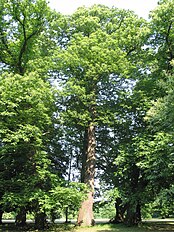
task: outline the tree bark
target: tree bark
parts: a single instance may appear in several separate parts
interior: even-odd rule
[[[81,183],[84,183],[85,181],[85,175],[86,169],[85,171],[86,167],[87,156],[88,142],[88,128],[85,128],[83,142],[82,157],[82,161],[81,176]]]
[[[115,204],[116,214],[114,218],[109,221],[114,224],[123,223],[124,221],[125,216],[124,215],[127,209],[127,204],[125,204],[123,205],[121,198],[117,198]]]
[[[134,201],[129,200],[131,201],[128,204],[127,213],[125,221],[126,224],[130,226],[133,225],[137,225],[141,220],[141,210],[140,199],[134,199]],[[135,196],[136,192],[139,191],[140,181],[140,171],[139,166],[138,168],[136,164],[133,164],[132,166],[131,181],[130,179],[131,183],[130,189],[131,187],[132,196]]]
[[[127,213],[125,223],[129,226],[138,225],[139,222],[141,222],[141,207],[139,201],[136,205],[136,202],[134,205],[130,204],[129,205],[128,210],[127,208]]]
[[[47,228],[48,224],[47,226],[46,215],[44,212],[39,212],[41,213],[36,213],[35,218],[35,229],[41,230],[45,230],[43,229]]]
[[[93,124],[91,123],[88,128],[87,131],[87,147],[85,157],[86,155],[85,169],[84,178],[84,182],[89,188],[89,192],[87,196],[87,198],[83,203],[82,201],[81,207],[79,211],[77,222],[78,225],[87,226],[89,226],[94,225],[93,206],[94,186],[95,165],[95,150],[96,146],[95,135],[95,128]]]
[[[26,210],[23,208],[21,208],[16,217],[15,224],[18,226],[22,226],[22,227],[26,225]]]
[[[142,218],[141,217],[141,206],[139,202],[138,201],[136,208],[136,219],[137,223],[141,222]]]
[[[2,222],[3,210],[0,209],[0,224],[2,224]]]

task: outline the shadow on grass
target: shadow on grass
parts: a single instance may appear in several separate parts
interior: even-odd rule
[[[28,232],[26,231],[31,232],[35,232],[42,231],[44,230],[35,230],[34,225],[35,224],[28,224],[24,227],[16,227],[14,223],[8,223],[0,225],[0,232]],[[74,225],[72,224],[59,224],[53,225],[55,224],[49,224],[48,228],[43,231],[48,232],[73,232],[74,230]]]
[[[145,228],[150,231],[169,232],[173,232],[174,230],[174,221],[168,221],[164,222],[166,221],[161,222],[159,221],[160,222],[154,221],[156,222],[150,221],[148,222],[144,222],[143,221],[142,226]]]
[[[103,223],[99,223],[93,227],[83,228],[79,227],[75,227],[74,224],[50,224],[48,229],[43,231],[48,232],[149,232],[174,232],[174,222],[144,222],[139,225],[140,226],[134,227],[128,227],[124,225],[120,224],[115,225],[113,224]],[[6,224],[0,225],[0,232],[17,232],[21,231],[26,232],[34,232],[39,231],[34,229],[34,224],[27,224],[26,227],[20,228],[16,228],[15,224],[13,223]]]

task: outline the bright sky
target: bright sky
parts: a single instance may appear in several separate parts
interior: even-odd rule
[[[129,9],[134,11],[138,15],[147,19],[148,17],[149,11],[153,10],[157,5],[158,0],[49,0],[51,8],[56,9],[56,11],[60,12],[64,14],[72,14],[78,7],[83,6],[89,7],[95,4],[101,4],[106,5],[110,7],[114,6],[120,8]]]

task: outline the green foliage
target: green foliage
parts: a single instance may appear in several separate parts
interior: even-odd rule
[[[70,212],[77,211],[81,203],[85,198],[88,191],[84,185],[71,182],[71,173],[77,169],[81,172],[81,180],[83,175],[85,150],[87,145],[86,138],[86,130],[89,125],[95,125],[96,129],[95,135],[97,142],[96,154],[97,158],[97,167],[101,174],[99,175],[111,190],[98,205],[96,215],[110,218],[114,211],[114,201],[119,198],[123,205],[129,205],[127,212],[135,210],[137,204],[144,208],[144,215],[151,215],[155,213],[163,217],[172,215],[173,205],[171,199],[173,198],[174,160],[173,156],[174,102],[173,80],[174,50],[173,12],[174,0],[159,0],[159,6],[150,14],[151,20],[148,24],[144,19],[137,17],[133,12],[99,5],[95,5],[89,8],[81,7],[71,16],[64,16],[50,10],[45,0],[1,0],[0,5],[0,115],[0,208],[17,213],[23,208],[27,211],[32,213],[45,212],[49,214],[56,212],[60,214],[68,208]],[[57,78],[56,91],[47,80],[52,80]],[[69,167],[68,183],[63,180],[67,173]]]
[[[96,5],[88,9],[81,8],[75,12],[69,20],[71,33],[70,38],[67,42],[66,49],[57,49],[54,55],[56,64],[55,65],[60,76],[62,76],[62,82],[60,82],[62,99],[59,101],[66,106],[61,115],[63,117],[63,121],[71,120],[71,124],[75,123],[85,127],[91,121],[96,124],[102,123],[107,124],[114,120],[113,112],[108,102],[116,100],[116,94],[112,84],[116,86],[117,79],[125,78],[132,74],[130,70],[135,70],[137,63],[133,60],[134,54],[136,57],[141,45],[140,38],[144,32],[145,28],[145,23],[142,19],[138,19],[132,12],[115,9],[109,9],[108,7]],[[129,57],[130,52],[133,52],[133,55]],[[125,35],[125,28],[127,28],[127,32]],[[107,27],[114,27],[111,30]],[[112,94],[110,97],[108,93]]]
[[[173,218],[174,214],[173,213],[174,204],[173,203],[174,189],[172,184],[171,187],[168,189],[162,189],[159,193],[157,197],[152,206],[153,212],[157,217],[166,218]]]
[[[156,129],[154,130],[163,130],[172,134],[173,132],[173,121],[174,117],[173,106],[173,100],[174,96],[173,91],[173,75],[166,75],[166,77],[167,81],[160,81],[159,84],[161,86],[165,89],[166,93],[166,94],[164,97],[160,98],[155,102],[153,102],[153,107],[148,111],[146,119],[150,121],[151,124],[155,126]]]
[[[65,211],[66,207],[67,208],[72,211],[77,211],[79,208],[82,201],[86,198],[88,190],[86,186],[83,184],[81,183],[71,182],[67,185],[69,186],[54,186],[56,187],[51,190],[50,189],[51,199],[50,204],[52,208],[58,208],[62,210],[60,211]]]
[[[152,107],[148,111],[146,115],[145,120],[150,124],[149,127],[153,135],[150,139],[147,148],[151,156],[148,157],[148,164],[150,167],[148,174],[151,181],[154,181],[154,185],[157,186],[158,191],[162,188],[170,188],[171,182],[173,178],[173,121],[173,64],[173,37],[174,33],[172,24],[173,22],[173,10],[172,12],[174,2],[169,0],[170,1],[160,1],[158,6],[155,11],[153,11],[151,15],[152,19],[151,24],[151,30],[154,36],[151,36],[150,41],[154,49],[154,59],[158,60],[152,73],[151,72],[151,76],[157,76],[156,86],[162,91],[152,102]]]
[[[54,109],[54,92],[50,87],[49,83],[45,83],[38,75],[37,73],[30,73],[23,76],[5,73],[0,78],[1,85],[0,88],[0,108],[1,128],[0,132],[1,148],[0,152],[1,160],[1,188],[0,192],[4,195],[2,200],[4,207],[4,209],[9,210],[8,208],[15,209],[19,208],[28,204],[30,196],[38,184],[48,179],[49,174],[48,169],[50,162],[46,153],[45,143],[48,138],[48,136],[52,129],[52,116]]]
[[[110,219],[114,217],[115,215],[115,208],[114,204],[109,203],[111,202],[101,203],[99,202],[97,206],[97,201],[94,205],[94,214],[96,219],[103,219],[105,218]]]
[[[2,52],[0,56],[1,67],[0,88],[0,141],[1,145],[0,156],[0,163],[2,168],[0,182],[1,186],[0,191],[0,205],[3,210],[19,213],[21,209],[30,212],[38,213],[43,211],[47,213],[55,209],[55,205],[63,210],[68,207],[75,211],[85,196],[86,190],[82,191],[82,186],[73,184],[66,186],[62,181],[55,173],[56,168],[50,169],[54,166],[53,159],[54,152],[58,150],[55,146],[56,132],[60,133],[58,126],[54,124],[56,115],[55,98],[56,93],[49,83],[44,80],[49,79],[48,69],[50,73],[52,51],[58,44],[54,38],[61,35],[61,27],[56,33],[54,28],[57,22],[61,22],[60,15],[55,12],[51,12],[47,6],[46,1],[41,0],[35,1],[17,1],[2,1],[0,6],[1,8],[1,25],[0,32],[1,34],[0,45]],[[63,163],[60,157],[55,159]],[[63,172],[58,175],[62,176]]]
[[[6,1],[2,0],[0,5],[1,9],[1,16],[0,14],[1,24],[0,30],[1,36],[0,44],[1,50],[1,54],[0,59],[5,68],[9,68],[15,72],[22,74],[26,71],[28,61],[32,59],[36,56],[38,51],[37,42],[37,38],[44,29],[46,24],[46,15],[48,11],[48,8],[45,0],[40,0],[36,1],[34,0],[30,1],[26,0],[20,1],[18,0]]]
[[[121,196],[117,188],[114,189],[111,189],[106,191],[102,193],[102,197],[100,201],[96,201],[94,204],[94,213],[96,218],[106,218],[110,219],[114,218],[115,214],[115,199]]]
[[[54,98],[53,92],[52,92],[48,83],[44,83],[39,77],[37,73],[31,73],[28,75],[23,76],[10,74],[5,73],[1,77],[1,85],[0,89],[1,99],[0,103],[1,105],[1,130],[2,142],[9,144],[9,149],[11,145],[16,146],[21,141],[29,145],[31,144],[30,141],[33,140],[33,144],[39,147],[42,146],[41,138],[44,133],[48,133],[51,122],[52,113],[50,109],[53,110]]]
[[[63,20],[61,16],[57,13],[50,10],[47,4],[47,0],[30,0],[32,1],[24,0],[21,1],[17,0],[7,0],[9,1],[2,0],[0,6],[0,19],[1,23],[0,30],[0,45],[1,51],[0,60],[3,73],[5,70],[23,75],[25,72],[29,71],[30,72],[37,71],[43,79],[48,79],[48,69],[50,72],[52,53],[56,46],[54,37],[61,36],[60,30],[55,36],[54,31],[54,25]]]
[[[149,40],[150,45],[153,49],[152,66],[153,64],[152,71],[157,78],[161,77],[165,80],[165,72],[172,73],[172,65],[171,63],[173,59],[173,39],[174,35],[173,22],[173,14],[174,4],[173,0],[166,0],[162,1],[159,1],[159,5],[158,6],[155,10],[151,12],[151,21],[150,25],[151,33]]]
[[[3,219],[6,220],[10,219],[13,220],[14,219],[16,215],[15,216],[14,212],[9,212],[11,213],[4,213],[3,215]]]

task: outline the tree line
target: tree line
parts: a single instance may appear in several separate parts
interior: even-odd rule
[[[0,4],[0,119],[0,213],[1,220],[4,212],[14,212],[16,216],[16,225],[25,226],[27,213],[32,213],[35,218],[35,225],[37,229],[43,229],[46,225],[46,216],[52,217],[63,212],[78,210],[77,225],[94,225],[93,207],[95,192],[95,177],[103,183],[104,191],[112,190],[112,197],[115,202],[116,215],[112,220],[113,224],[122,222],[131,225],[138,224],[142,219],[142,212],[148,209],[153,202],[158,202],[160,214],[164,216],[171,216],[173,211],[174,178],[173,133],[174,120],[173,101],[174,96],[173,85],[174,45],[173,41],[174,33],[173,23],[174,11],[174,0],[160,0],[156,9],[149,14],[149,21],[139,17],[132,11],[99,5],[95,5],[89,8],[83,7],[78,8],[74,14],[66,16],[50,9],[46,0],[2,0]]]

